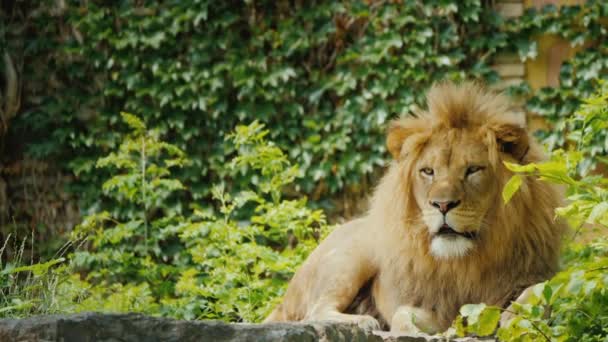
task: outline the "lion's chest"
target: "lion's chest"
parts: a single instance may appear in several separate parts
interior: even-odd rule
[[[385,320],[390,321],[397,308],[404,305],[422,308],[432,313],[440,325],[447,328],[458,313],[459,308],[464,304],[482,302],[495,303],[497,284],[490,280],[490,276],[481,274],[472,270],[458,272],[442,269],[434,269],[425,273],[424,268],[409,262],[401,263],[407,266],[400,270],[381,270],[373,285],[372,293],[378,310]],[[488,291],[488,288],[494,288],[494,291]]]

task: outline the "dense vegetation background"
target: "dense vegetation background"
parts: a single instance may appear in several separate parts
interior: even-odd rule
[[[587,176],[603,159],[608,148],[605,120],[605,92],[595,96],[593,115],[574,114],[583,100],[598,91],[608,68],[608,4],[599,0],[577,5],[528,10],[522,17],[507,20],[496,13],[492,1],[163,1],[3,1],[1,11],[0,52],[2,56],[1,163],[0,234],[5,242],[0,279],[4,303],[0,313],[13,316],[95,309],[144,312],[183,318],[216,318],[255,321],[267,313],[298,264],[330,228],[321,207],[333,221],[356,213],[387,159],[383,133],[387,121],[423,104],[423,93],[434,80],[480,79],[492,84],[500,78],[490,67],[498,54],[513,52],[524,61],[537,56],[536,35],[556,34],[580,50],[561,67],[559,87],[534,90],[525,83],[508,89],[530,112],[543,117],[553,128],[537,134],[555,152],[560,180],[566,179],[574,200],[588,202],[562,212],[578,220],[606,226],[605,179]],[[605,263],[605,241],[582,250],[574,248],[565,258],[574,268],[564,279],[579,273],[585,292],[570,291],[572,310],[597,322],[606,322],[605,272],[584,273],[584,262]],[[562,320],[539,313],[546,303],[526,307],[526,320],[515,328],[524,336],[577,336],[588,332],[590,340],[603,334],[603,324],[590,327],[566,315]],[[53,182],[53,202],[36,192],[39,182]],[[465,313],[472,327],[483,311],[478,307]],[[594,295],[590,308],[579,308],[572,302]],[[78,200],[76,210],[64,204]],[[599,191],[594,197],[585,192],[590,188]],[[575,149],[578,157],[562,157]],[[588,280],[595,273],[604,278]]]

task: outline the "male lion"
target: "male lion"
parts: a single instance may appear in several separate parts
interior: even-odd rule
[[[557,270],[561,238],[566,229],[565,223],[555,220],[554,209],[560,205],[561,193],[551,185],[528,177],[507,205],[502,202],[501,191],[512,173],[503,166],[504,161],[526,164],[543,160],[541,149],[529,135],[522,120],[511,112],[506,97],[486,91],[473,83],[442,83],[432,87],[427,96],[428,110],[392,122],[388,131],[387,146],[394,159],[376,190],[367,215],[344,225],[332,232],[309,257],[292,279],[282,302],[265,321],[333,320],[356,323],[365,328],[389,328],[393,331],[415,332],[419,330],[434,332],[446,330],[463,304],[480,302],[505,307],[529,286],[547,279]]]

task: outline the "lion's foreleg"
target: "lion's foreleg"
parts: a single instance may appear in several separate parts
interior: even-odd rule
[[[361,267],[365,262],[338,262],[339,267],[332,267],[332,261],[325,265],[330,267],[325,268],[319,275],[319,279],[323,279],[322,284],[315,292],[316,297],[308,311],[305,320],[318,321],[333,321],[353,323],[365,329],[372,330],[380,330],[380,324],[376,319],[369,315],[361,315],[344,313],[345,309],[350,305],[360,289],[370,277],[372,271],[367,267]]]
[[[533,289],[537,284],[527,287],[520,295],[519,295],[515,301],[513,301],[501,315],[500,326],[507,326],[510,320],[514,318],[517,315],[514,308],[513,303],[523,304],[527,303],[530,298],[534,294]]]
[[[354,220],[334,230],[309,257],[296,273],[291,281],[281,305],[267,318],[265,322],[280,321],[298,321],[302,320],[317,321],[326,320],[355,323],[364,328],[378,329],[379,324],[373,317],[365,315],[353,315],[344,313],[356,296],[359,291],[376,273],[376,267],[368,245],[371,239],[364,220]]]

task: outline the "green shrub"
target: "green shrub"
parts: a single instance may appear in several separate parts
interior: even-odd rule
[[[142,120],[130,114],[122,113],[123,121],[132,129],[115,151],[98,160],[97,167],[108,168],[113,175],[103,185],[103,192],[113,204],[114,212],[102,211],[87,215],[74,231],[71,241],[61,253],[75,246],[75,251],[67,256],[67,263],[56,267],[66,259],[62,257],[43,263],[33,263],[23,267],[20,259],[0,266],[0,317],[19,317],[48,313],[70,313],[83,311],[134,312],[188,319],[214,318],[223,320],[256,322],[266,316],[283,293],[295,269],[330,230],[322,211],[308,209],[306,198],[285,200],[280,190],[300,176],[300,171],[277,146],[265,140],[269,132],[258,122],[239,127],[227,137],[238,153],[226,167],[232,173],[251,180],[247,188],[232,194],[222,183],[213,187],[212,193],[217,205],[200,206],[193,201],[175,201],[172,207],[165,203],[176,193],[184,190],[184,184],[173,176],[173,170],[190,163],[183,151],[161,139],[158,131],[148,129]],[[174,206],[185,206],[191,214],[185,215]]]
[[[87,248],[75,252],[70,259],[74,272],[87,274],[84,280],[72,276],[63,285],[69,311],[93,310],[128,312],[137,311],[180,318],[216,318],[233,321],[258,321],[266,315],[283,291],[294,270],[329,229],[322,211],[308,209],[306,199],[286,200],[282,198],[281,189],[292,183],[299,173],[279,148],[265,140],[268,131],[259,123],[238,127],[228,138],[239,152],[227,167],[252,179],[249,189],[230,194],[222,184],[214,187],[212,192],[218,207],[201,207],[193,202],[180,204],[190,208],[192,215],[182,216],[179,210],[170,210],[163,202],[175,192],[184,189],[183,183],[172,177],[172,169],[189,163],[183,152],[175,146],[160,140],[158,132],[147,129],[142,120],[123,112],[123,118],[133,131],[125,137],[118,150],[99,160],[96,166],[112,168],[116,174],[103,184],[104,193],[116,201],[115,208],[129,208],[119,211],[122,220],[105,211],[87,216],[74,232],[76,239],[87,239]]]
[[[195,210],[195,221],[177,229],[180,238],[186,247],[192,261],[181,274],[176,286],[177,299],[170,299],[165,302],[174,311],[173,316],[189,318],[217,318],[234,321],[259,321],[276,305],[295,269],[316,246],[318,241],[329,232],[325,217],[321,211],[308,209],[305,198],[297,200],[282,200],[281,188],[292,183],[298,174],[298,168],[290,164],[285,154],[277,147],[265,141],[265,137],[269,132],[260,124],[255,122],[248,126],[240,126],[229,137],[239,151],[239,155],[233,159],[230,167],[254,177],[251,186],[233,196],[226,192],[223,186],[213,187],[213,197],[220,203],[219,216]],[[251,204],[254,215],[243,219],[243,210]]]

